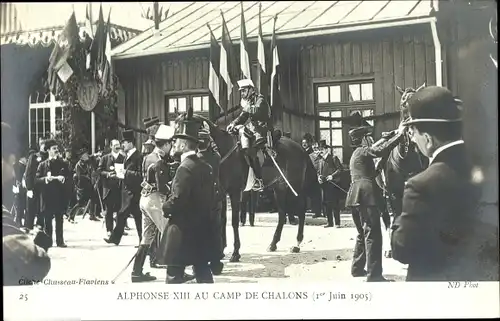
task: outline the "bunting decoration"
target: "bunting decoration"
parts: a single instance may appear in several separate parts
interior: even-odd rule
[[[277,44],[275,31],[277,16],[275,16],[274,21],[272,37],[271,45],[272,61],[273,65],[272,66],[272,70],[270,82],[271,89],[270,93],[271,107],[271,111],[274,108],[281,108],[281,102],[279,90],[280,90],[279,77],[279,68],[280,64]]]

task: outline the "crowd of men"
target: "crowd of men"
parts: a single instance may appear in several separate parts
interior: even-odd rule
[[[162,124],[155,118],[144,120],[150,139],[144,144],[151,147],[141,153],[136,149],[134,131],[123,131],[121,141],[113,140],[110,145],[111,152],[99,157],[90,157],[86,148],[78,152],[79,160],[73,171],[67,159],[60,156],[58,144],[53,140],[44,141],[43,152],[30,151],[22,181],[15,184],[16,195],[26,195],[27,203],[23,220],[5,225],[8,210],[4,207],[4,251],[6,247],[6,226],[23,224],[28,231],[34,228],[34,218],[38,213],[38,224],[46,234],[32,245],[25,238],[9,242],[21,242],[33,252],[41,270],[30,274],[43,275],[51,267],[45,252],[53,245],[52,221],[55,217],[55,238],[57,247],[66,247],[63,232],[64,215],[68,213],[68,220],[73,221],[79,208],[86,214],[90,203],[96,207],[89,212],[92,219],[99,219],[101,209],[105,211],[107,235],[104,239],[105,243],[119,245],[125,233],[127,217],[134,217],[139,239],[131,276],[132,282],[145,282],[157,279],[142,270],[148,254],[166,269],[166,283],[176,284],[195,279],[199,283],[213,283],[213,275],[221,272],[223,253],[226,244],[222,202],[225,195],[219,182],[219,167],[221,158],[207,128],[188,117],[179,122],[175,128]],[[418,148],[430,161],[429,167],[407,181],[404,192],[402,214],[398,216],[392,226],[391,245],[394,259],[409,265],[407,281],[452,280],[473,280],[480,276],[473,263],[477,260],[477,248],[483,246],[477,237],[473,207],[477,188],[470,181],[471,170],[467,163],[461,131],[460,105],[448,89],[440,87],[427,87],[417,92],[408,101],[410,119],[402,123],[393,137],[383,138],[374,144],[371,127],[356,127],[349,134],[354,150],[349,163],[351,182],[348,192],[339,187],[338,177],[345,170],[324,140],[313,145],[311,135],[304,136],[303,145],[316,168],[322,193],[323,210],[315,210],[315,215],[325,214],[328,222],[325,227],[340,227],[340,193],[346,193],[345,207],[351,210],[358,234],[356,239],[351,272],[354,277],[366,276],[367,281],[387,281],[382,275],[382,238],[379,188],[375,180],[377,172],[374,161],[396,146],[400,135],[407,132]],[[16,175],[5,175],[4,167],[13,163],[4,160],[4,151],[2,147],[2,188]],[[194,275],[185,274],[185,266],[193,266]],[[76,196],[73,201],[71,187],[76,185]],[[112,218],[116,212],[116,225]]]

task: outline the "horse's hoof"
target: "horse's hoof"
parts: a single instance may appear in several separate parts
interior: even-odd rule
[[[229,262],[233,263],[238,262],[240,261],[241,255],[237,254],[233,254],[230,259]]]
[[[224,265],[222,262],[214,262],[210,264],[210,268],[214,276],[215,275],[221,275]]]
[[[392,251],[390,250],[384,252],[384,257],[387,258],[392,258]]]
[[[270,245],[267,250],[269,252],[275,252],[277,250],[277,246],[275,245]]]
[[[300,252],[300,248],[297,246],[293,246],[290,251],[292,252],[290,253],[298,253]]]

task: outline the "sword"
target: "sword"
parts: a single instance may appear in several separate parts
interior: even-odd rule
[[[123,273],[130,265],[135,258],[136,258],[137,254],[137,251],[132,257],[126,266],[121,271],[112,281],[112,284],[114,284],[114,283]]]
[[[296,197],[298,197],[298,195],[297,193],[292,186],[285,176],[281,169],[272,155],[266,150],[266,152],[273,162],[273,163],[286,183]]]
[[[339,189],[345,193],[347,194],[349,193],[337,184],[332,181],[329,181],[327,182],[332,184]]]

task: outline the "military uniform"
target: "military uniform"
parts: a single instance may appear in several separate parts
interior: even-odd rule
[[[371,147],[360,143],[363,138],[369,134],[370,128],[364,127],[360,127],[350,131],[349,134],[354,144],[357,145],[351,157],[349,166],[351,177],[351,183],[346,200],[346,207],[350,207],[352,211],[353,220],[358,231],[351,270],[352,276],[364,276],[364,268],[367,263],[367,281],[372,281],[385,280],[382,276],[382,236],[380,222],[380,213],[379,208],[382,197],[381,191],[375,180],[377,173],[375,169],[374,158],[383,156],[399,143],[397,137],[393,139],[384,141],[383,143],[376,143]]]

